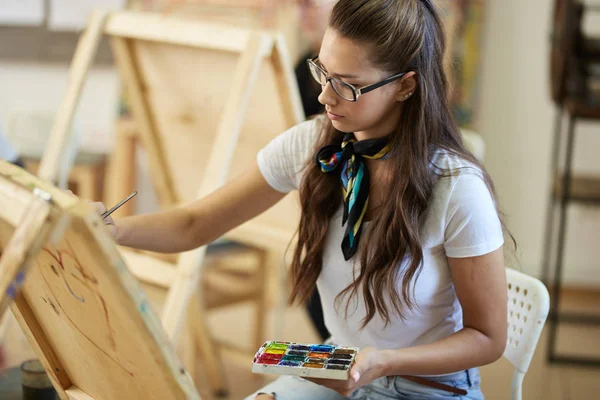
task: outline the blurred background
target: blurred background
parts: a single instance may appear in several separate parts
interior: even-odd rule
[[[500,205],[518,245],[518,253],[506,260],[509,266],[542,280],[551,292],[552,309],[524,384],[524,397],[539,399],[598,399],[600,391],[600,266],[600,156],[600,1],[585,0],[434,0],[443,17],[447,36],[447,65],[453,88],[450,95],[457,119],[471,147],[483,161],[495,183]],[[221,22],[239,27],[282,32],[295,73],[306,118],[319,111],[314,87],[303,65],[306,58],[317,53],[328,15],[335,1],[319,0],[0,0],[0,157],[20,163],[35,173],[68,87],[72,59],[81,33],[93,9],[145,11],[190,20]],[[73,168],[65,174],[63,183],[83,198],[105,201],[108,207],[127,195],[127,184],[140,194],[114,216],[151,212],[160,208],[144,148],[131,139],[138,129],[108,40],[103,39],[85,82],[72,125],[80,144],[73,151]],[[286,293],[280,271],[271,271],[274,277],[261,289],[275,293],[266,305],[264,340],[275,339],[320,342],[326,334],[319,320],[318,301],[312,306],[281,309],[281,295]],[[256,321],[251,318],[240,330],[239,321],[256,305],[250,301],[238,302],[210,313],[211,328],[216,336],[228,336],[231,341],[246,343]],[[262,385],[267,378],[252,376],[249,363],[236,361],[241,357],[224,353],[231,398],[241,398]],[[504,359],[482,369],[483,390],[488,399],[508,399],[513,367]],[[5,329],[0,330],[9,368],[34,355],[17,324],[5,318]]]

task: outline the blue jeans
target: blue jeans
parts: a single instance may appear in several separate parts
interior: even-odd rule
[[[361,388],[347,398],[329,389],[301,378],[293,376],[283,376],[245,399],[253,400],[257,393],[275,394],[277,400],[341,400],[345,399],[358,400],[381,400],[404,399],[435,400],[446,399],[481,400],[485,399],[480,389],[480,376],[477,367],[469,370],[438,377],[427,377],[427,379],[466,390],[468,394],[463,396],[439,389],[434,388],[393,376],[380,378]]]

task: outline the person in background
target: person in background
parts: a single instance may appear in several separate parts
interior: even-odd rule
[[[303,35],[308,44],[307,52],[300,58],[295,68],[296,77],[297,79],[304,111],[307,118],[320,113],[324,110],[323,106],[319,103],[317,98],[321,92],[321,87],[312,77],[309,69],[305,60],[312,57],[319,52],[324,34],[327,27],[328,19],[332,9],[337,0],[298,0],[298,10],[300,27]]]
[[[308,67],[306,60],[311,58],[319,52],[324,34],[327,27],[329,16],[337,0],[298,0],[298,9],[300,26],[303,34],[309,45],[306,53],[301,57],[299,62],[295,65],[295,73],[300,93],[303,108],[306,118],[322,113],[324,109],[323,105],[318,101],[318,96],[321,94],[322,88],[320,84],[314,80]],[[315,290],[308,300],[306,308],[314,327],[322,340],[324,341],[329,338],[330,334],[325,325],[319,292]]]

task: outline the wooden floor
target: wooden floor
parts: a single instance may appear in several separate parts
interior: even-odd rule
[[[524,399],[562,400],[585,399],[600,399],[600,368],[589,368],[569,366],[551,366],[546,363],[547,345],[547,328],[546,328],[524,382]],[[560,328],[558,342],[560,351],[600,357],[600,327],[567,325]],[[222,336],[247,344],[251,327],[253,311],[251,307],[241,306],[211,315],[212,328]],[[230,399],[242,399],[267,382],[263,377],[250,373],[251,360],[238,357],[226,356],[228,363],[227,374],[231,389]],[[486,399],[493,400],[509,399],[509,390],[513,371],[512,367],[504,358],[495,363],[481,368],[482,386]],[[282,337],[273,339],[281,339],[304,342],[318,342],[317,336],[312,328],[304,310],[297,308],[287,308],[282,328]],[[10,326],[5,346],[10,365],[17,365],[24,360],[35,356],[21,333],[18,324],[14,323]],[[576,309],[597,310],[600,315],[600,295],[592,295],[585,293],[569,292],[564,297],[563,309]],[[274,325],[273,316],[270,323]]]

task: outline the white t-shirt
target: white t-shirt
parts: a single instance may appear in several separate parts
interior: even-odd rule
[[[396,349],[435,342],[452,334],[462,328],[462,310],[456,295],[446,257],[458,258],[483,255],[501,247],[504,242],[501,226],[492,198],[481,176],[480,169],[456,156],[440,151],[434,163],[437,167],[453,170],[461,168],[455,176],[439,178],[433,189],[423,220],[422,238],[423,256],[422,269],[415,286],[414,297],[417,307],[414,311],[402,310],[407,319],[402,320],[392,311],[391,302],[387,302],[391,320],[387,327],[378,313],[361,331],[361,320],[367,314],[361,294],[352,297],[347,319],[345,315],[345,302],[336,310],[335,297],[353,281],[352,270],[356,257],[348,261],[344,259],[341,248],[344,231],[342,224],[342,206],[332,218],[324,251],[323,266],[317,284],[322,303],[325,323],[334,343],[362,348],[368,346],[373,346],[379,349]],[[257,154],[258,165],[266,181],[277,191],[286,192],[299,188],[305,163],[313,157],[314,146],[320,132],[320,119],[314,119],[302,123],[288,130],[274,139]],[[400,276],[396,287],[401,294],[401,280]],[[364,239],[369,222],[365,222],[363,234]]]

